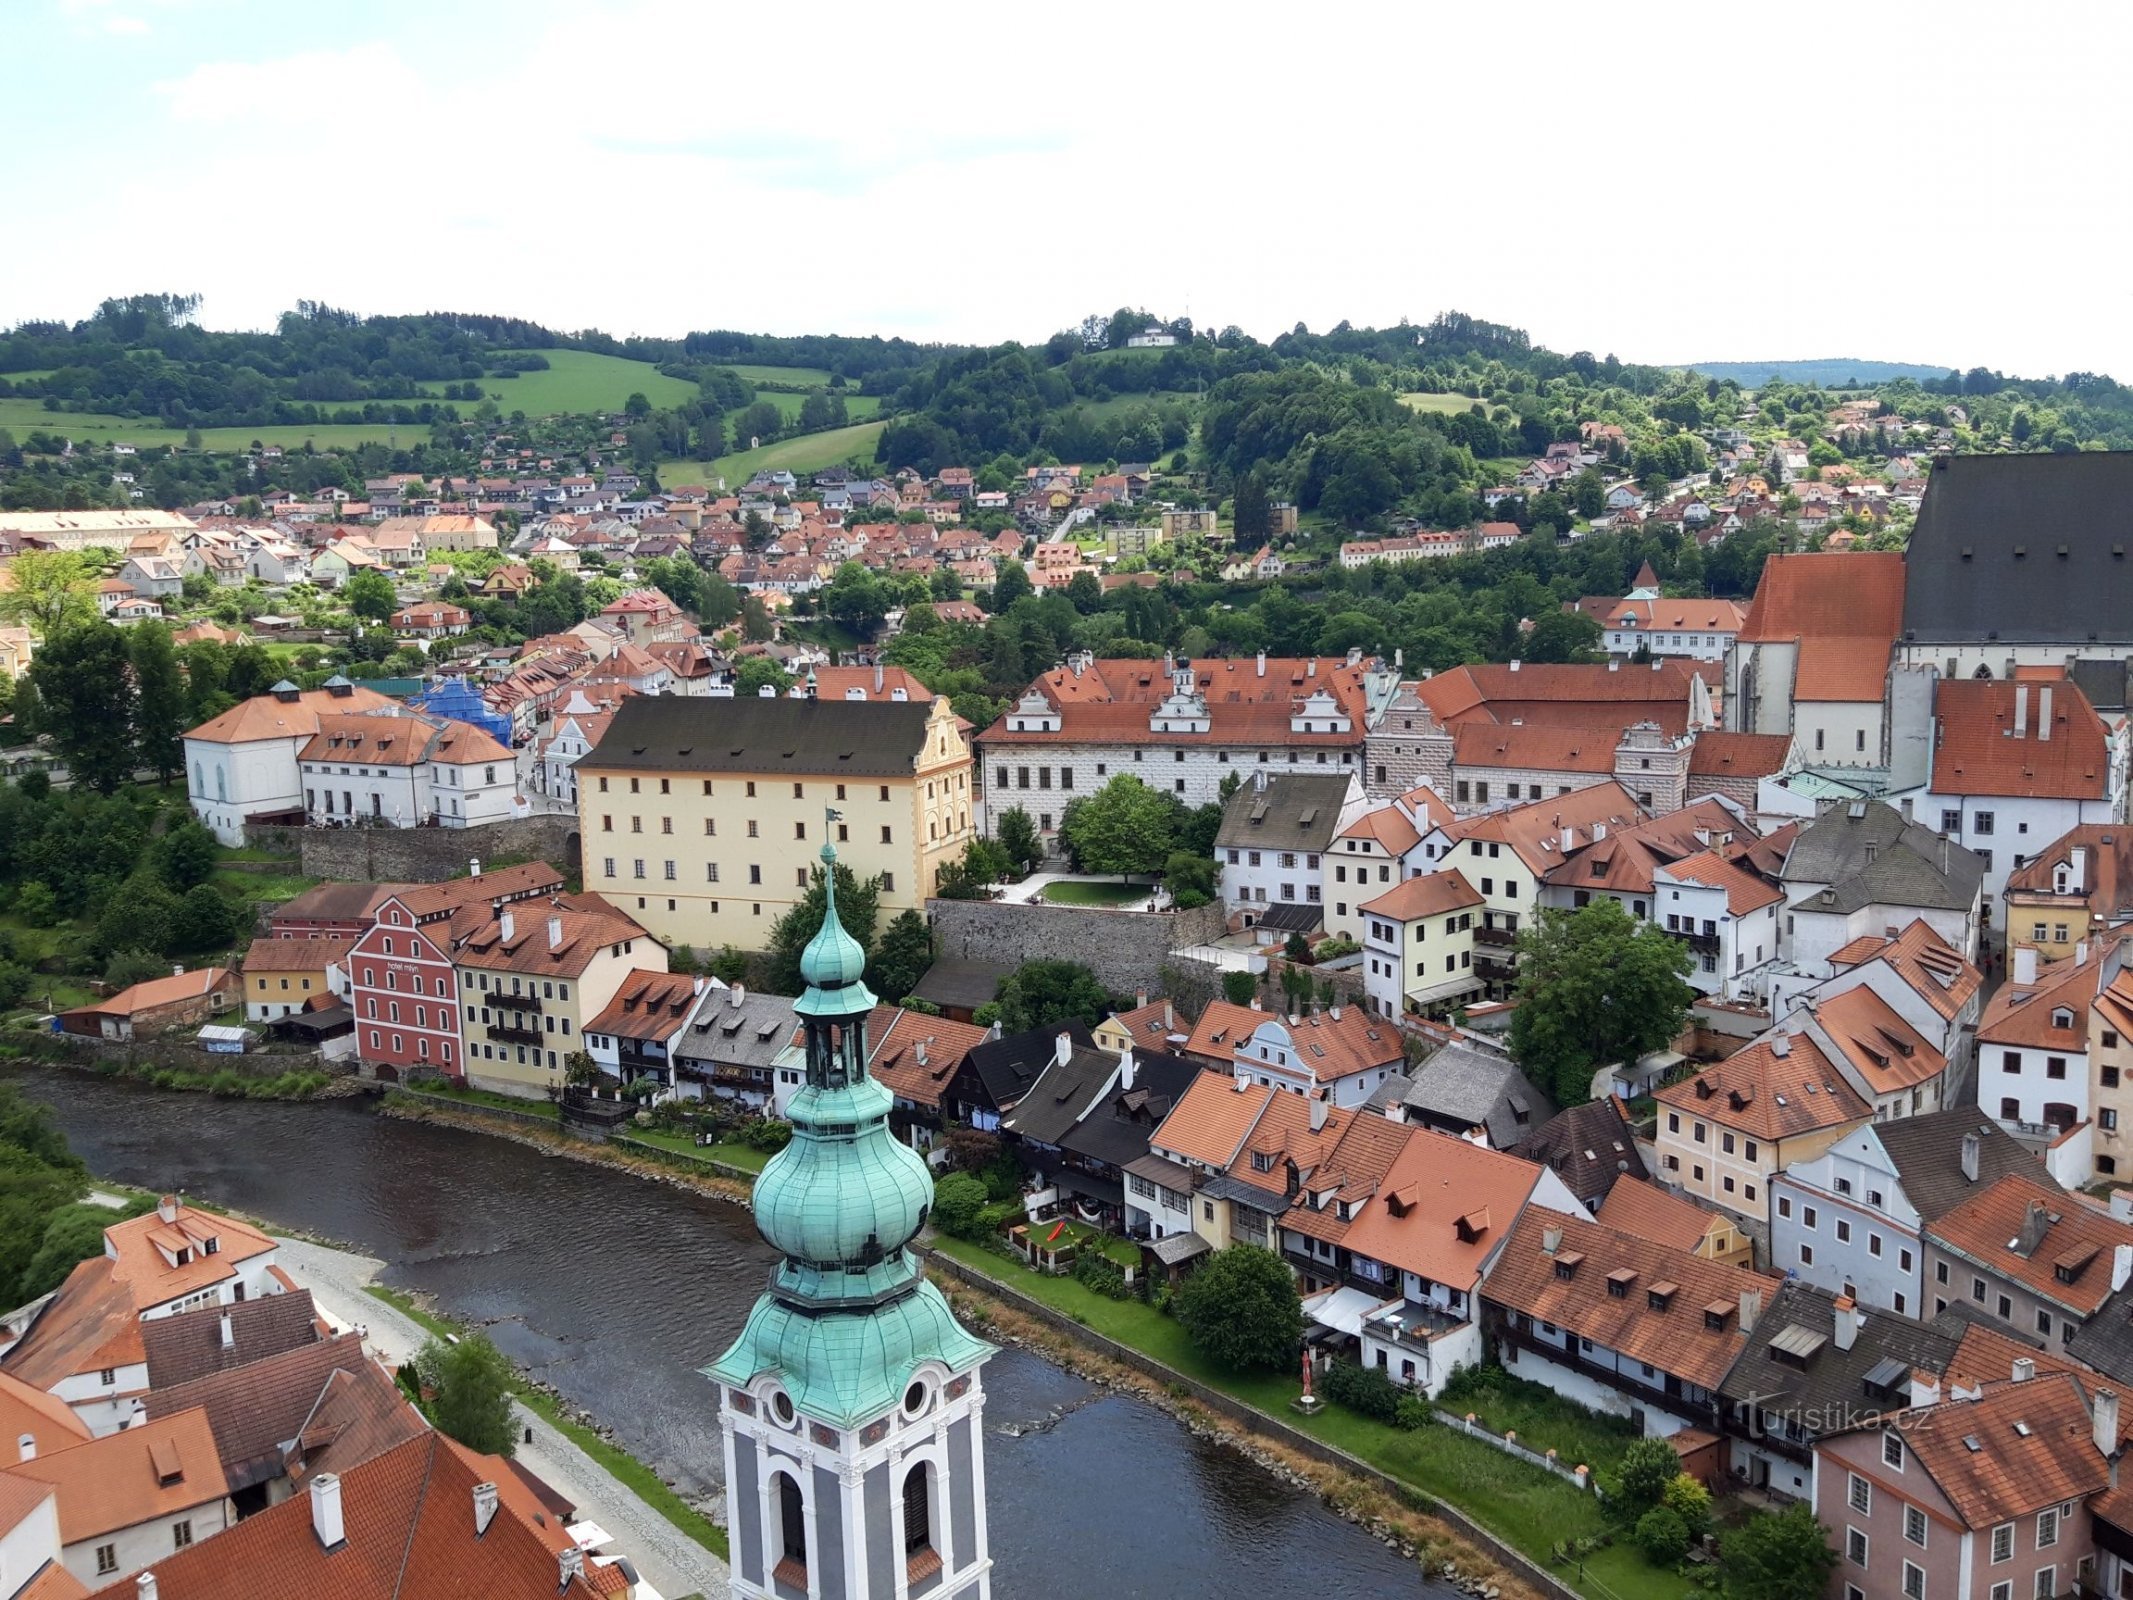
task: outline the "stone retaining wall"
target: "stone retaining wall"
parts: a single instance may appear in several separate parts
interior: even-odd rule
[[[1011,967],[1037,959],[1069,960],[1086,965],[1107,988],[1119,994],[1158,985],[1160,969],[1174,950],[1219,939],[1227,931],[1221,905],[1164,913],[995,902],[932,899],[926,903],[939,957],[954,960],[981,960]]]
[[[1012,1306],[1015,1310],[1180,1393],[1251,1432],[1365,1481],[1401,1502],[1438,1518],[1552,1600],[1585,1600],[1576,1590],[1457,1509],[1273,1416],[1206,1385],[1136,1349],[1097,1332],[989,1274],[939,1252],[915,1245],[934,1268]]]
[[[462,828],[323,828],[250,825],[246,830],[247,843],[262,849],[299,856],[304,876],[356,882],[439,882],[467,873],[470,860],[546,860],[567,873],[576,869],[579,855],[578,824],[574,815],[544,815]]]

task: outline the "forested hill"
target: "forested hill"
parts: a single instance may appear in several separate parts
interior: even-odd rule
[[[1694,362],[1689,369],[1712,379],[1733,381],[1751,389],[1773,378],[1781,382],[1845,389],[1867,388],[1904,379],[1926,381],[1961,375],[1948,367],[1846,358],[1821,358],[1754,362]]]
[[[667,376],[697,382],[731,363],[809,369],[862,393],[886,393],[910,370],[954,353],[954,348],[879,337],[809,336],[786,338],[710,330],[670,339],[618,338],[593,330],[565,333],[510,317],[457,313],[366,317],[305,300],[281,317],[273,332],[214,332],[197,324],[198,297],[154,293],[107,300],[83,323],[26,323],[0,334],[0,395],[46,402],[48,409],[143,418],[173,429],[323,421],[319,407],[413,401],[448,416],[451,402],[482,400],[482,380],[547,369],[552,350],[580,350],[650,362]]]

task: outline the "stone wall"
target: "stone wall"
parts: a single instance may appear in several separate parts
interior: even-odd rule
[[[578,868],[578,819],[568,814],[512,819],[466,828],[361,828],[333,829],[248,825],[246,843],[271,851],[300,856],[305,876],[357,882],[438,882],[466,874],[473,858],[492,864],[502,860],[547,860],[567,873]]]
[[[979,960],[1010,966],[1037,959],[1069,960],[1086,965],[1106,987],[1119,994],[1158,985],[1160,970],[1173,950],[1218,939],[1227,931],[1220,904],[1167,913],[934,899],[926,902],[940,959]]]

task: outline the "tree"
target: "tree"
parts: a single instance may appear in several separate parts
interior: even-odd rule
[[[1255,468],[1237,479],[1233,489],[1232,521],[1234,545],[1241,550],[1255,549],[1265,543],[1271,528],[1271,507],[1263,480]]]
[[[1303,1316],[1294,1280],[1286,1264],[1272,1252],[1256,1245],[1234,1244],[1210,1256],[1180,1287],[1173,1303],[1175,1315],[1200,1353],[1232,1370],[1282,1371],[1295,1363],[1303,1331]]]
[[[104,1229],[115,1217],[107,1207],[85,1204],[63,1206],[50,1215],[35,1253],[25,1267],[16,1292],[30,1301],[57,1288],[78,1264],[105,1253]]]
[[[1014,1034],[1075,1020],[1093,1027],[1111,1011],[1111,997],[1088,968],[1072,961],[1041,959],[1026,962],[1000,983],[998,996],[1004,1033]]]
[[[969,1172],[958,1171],[946,1174],[936,1181],[932,1217],[936,1227],[954,1236],[968,1238],[979,1232],[979,1215],[988,1201],[988,1192],[982,1179]]]
[[[180,901],[153,879],[143,875],[131,879],[109,898],[96,924],[96,946],[107,955],[127,950],[158,954],[172,949]]]
[[[1034,821],[1026,810],[1018,805],[1010,808],[999,816],[995,829],[996,841],[1016,868],[1025,873],[1035,870],[1044,858],[1042,839]]]
[[[29,627],[42,638],[50,639],[72,628],[91,626],[98,620],[97,569],[88,557],[78,552],[25,551],[10,563],[10,586],[0,592],[0,621]]]
[[[1178,909],[1191,909],[1209,904],[1214,897],[1217,879],[1217,866],[1209,856],[1180,851],[1173,853],[1167,858],[1164,869],[1165,883]]]
[[[375,623],[386,622],[397,608],[397,597],[391,580],[380,572],[365,570],[351,575],[342,592],[350,611],[359,618]]]
[[[995,616],[1005,613],[1017,600],[1033,595],[1033,587],[1026,570],[1018,559],[1008,559],[996,562],[996,578],[993,590],[991,609]]]
[[[832,618],[858,631],[870,634],[882,621],[893,602],[882,582],[857,561],[844,562],[821,595],[823,607]]]
[[[1543,909],[1537,922],[1520,934],[1516,1006],[1509,1031],[1510,1049],[1528,1073],[1550,1087],[1558,1104],[1567,1107],[1589,1101],[1591,1076],[1602,1065],[1631,1062],[1670,1043],[1682,1031],[1693,992],[1684,980],[1692,961],[1687,945],[1650,924],[1637,921],[1613,898],[1600,898],[1577,910]]]
[[[1816,1600],[1824,1594],[1837,1558],[1825,1531],[1806,1502],[1797,1502],[1781,1511],[1754,1513],[1745,1524],[1723,1536],[1721,1570],[1727,1595],[1733,1600]]]
[[[1094,794],[1074,804],[1062,817],[1062,834],[1081,871],[1129,875],[1158,873],[1169,853],[1174,825],[1169,799],[1130,774],[1118,774]]]
[[[822,867],[812,868],[808,890],[771,928],[766,987],[773,993],[798,996],[804,989],[799,960],[807,944],[822,930],[826,903],[826,881]],[[837,907],[840,923],[863,951],[872,949],[877,922],[881,880],[878,875],[862,880],[856,877],[849,866],[840,861],[835,866]]]
[[[159,622],[143,621],[130,630],[128,641],[136,698],[137,763],[156,771],[165,781],[183,766],[182,737],[188,726],[186,689],[180,674],[169,628]]]
[[[39,701],[37,729],[50,736],[76,782],[108,795],[132,776],[136,766],[133,730],[135,695],[124,635],[109,623],[70,628],[48,639],[28,672]]]
[[[190,889],[179,903],[171,928],[171,949],[195,955],[224,947],[233,941],[239,925],[238,915],[228,899],[213,884],[201,883]]]
[[[160,955],[142,950],[125,950],[113,954],[104,968],[103,981],[113,989],[121,989],[165,975],[170,966]]]
[[[633,419],[641,419],[650,415],[652,408],[647,396],[640,392],[631,392],[625,401],[624,414]]]
[[[922,912],[909,908],[891,919],[869,964],[867,984],[883,1001],[893,1004],[908,995],[932,965],[934,956],[930,929]]]
[[[736,696],[757,697],[766,685],[780,695],[791,688],[794,681],[791,674],[769,656],[752,656],[743,659],[735,671]]]
[[[1617,1469],[1618,1494],[1632,1515],[1639,1515],[1660,1504],[1668,1486],[1681,1469],[1679,1457],[1670,1442],[1662,1439],[1640,1438],[1626,1448]]]
[[[1634,1531],[1636,1543],[1647,1559],[1655,1565],[1670,1568],[1679,1563],[1686,1554],[1690,1541],[1689,1532],[1681,1517],[1672,1510],[1662,1505],[1647,1512],[1637,1521]]]
[[[1241,1006],[1248,1005],[1253,997],[1257,986],[1255,977],[1250,971],[1234,970],[1224,970],[1222,977],[1223,997],[1228,1003]]]
[[[515,1375],[509,1363],[485,1335],[470,1332],[451,1344],[432,1338],[417,1354],[414,1364],[422,1390],[429,1396],[427,1411],[436,1429],[472,1450],[508,1458],[514,1454],[517,1441],[511,1394]]]
[[[1550,611],[1534,619],[1518,649],[1523,660],[1538,663],[1588,663],[1596,660],[1601,630],[1592,618],[1581,612]]]

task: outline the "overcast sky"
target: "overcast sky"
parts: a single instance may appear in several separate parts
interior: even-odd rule
[[[1,214],[0,322],[82,316],[109,293],[198,291],[209,325],[257,328],[302,297],[372,312],[455,309],[523,315],[559,328],[673,334],[704,328],[1032,340],[1121,303],[1259,334],[1463,311],[1521,326],[1547,346],[1658,362],[1840,356],[2133,377],[2133,190],[2126,124],[2133,7],[2065,4],[1551,4],[1010,4],[821,5],[785,0],[7,0],[0,35],[12,64],[0,112],[11,177]]]

